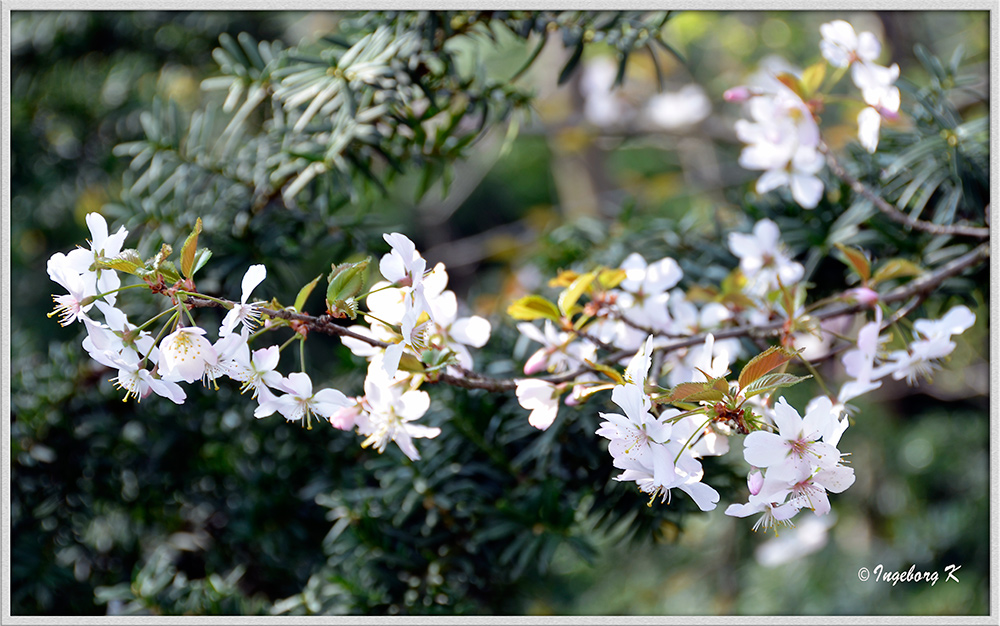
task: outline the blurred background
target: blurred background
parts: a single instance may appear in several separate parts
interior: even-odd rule
[[[115,145],[144,137],[142,115],[156,98],[189,113],[213,98],[199,84],[219,71],[211,53],[224,33],[293,44],[335,33],[348,15],[295,12],[13,12],[11,23],[11,463],[11,582],[12,614],[564,614],[687,615],[765,614],[982,615],[989,613],[989,312],[987,267],[948,281],[913,316],[937,316],[960,302],[978,314],[944,369],[914,389],[893,380],[856,403],[860,410],[842,441],[859,480],[835,502],[829,520],[800,514],[798,527],[774,539],[723,513],[693,514],[684,498],[655,508],[626,485],[615,483],[604,441],[593,435],[603,404],[592,402],[541,435],[512,397],[434,388],[428,422],[445,430],[421,448],[425,461],[407,464],[395,448],[379,456],[352,434],[252,418],[253,405],[230,388],[191,391],[183,411],[166,401],[121,402],[107,371],[85,357],[80,325],[63,328],[47,317],[57,286],[46,277],[45,260],[86,240],[85,214],[98,210],[143,240],[182,241],[185,221],[138,211],[127,199],[135,180]],[[927,242],[884,221],[862,225],[873,213],[832,180],[818,209],[804,212],[781,193],[753,193],[757,173],[740,169],[733,123],[742,113],[721,94],[764,68],[809,65],[819,59],[819,24],[842,18],[883,41],[882,62],[901,65],[904,115],[884,130],[880,153],[872,158],[855,144],[857,108],[832,105],[822,116],[828,143],[853,157],[889,199],[924,216],[981,220],[988,193],[989,14],[962,12],[843,13],[758,11],[750,13],[680,12],[662,26],[666,46],[628,59],[622,87],[611,89],[621,65],[609,46],[588,46],[564,85],[556,81],[574,51],[551,40],[520,82],[534,94],[533,113],[485,135],[456,163],[447,193],[437,184],[415,201],[421,176],[402,175],[382,194],[312,217],[308,210],[243,214],[205,229],[201,240],[216,252],[198,284],[205,291],[234,295],[247,262],[268,262],[268,289],[285,302],[317,273],[360,252],[383,253],[382,233],[397,230],[411,237],[430,262],[444,261],[459,299],[493,322],[493,340],[475,355],[478,368],[500,376],[515,374],[531,352],[503,311],[514,298],[545,286],[558,270],[618,263],[634,250],[650,261],[670,254],[685,269],[684,287],[717,283],[736,263],[723,237],[766,216],[777,221],[819,297],[845,288],[845,266],[829,255],[833,240],[863,245],[881,260],[900,255],[932,266],[964,250],[958,241]],[[470,37],[454,42],[454,55],[468,70],[509,77],[523,65],[535,42],[499,32],[494,41]],[[310,337],[310,360],[349,395],[361,388],[364,364],[331,339]],[[938,107],[962,123],[985,123],[955,159],[925,146],[940,136]],[[725,501],[743,501],[746,467],[736,455],[705,461]],[[860,582],[856,572],[881,564],[888,570],[938,571],[938,584]],[[784,394],[800,407],[818,391],[804,383]],[[943,581],[949,564],[960,565],[959,583]],[[910,166],[886,178],[886,168],[903,157]],[[840,363],[831,358],[821,371],[836,380]]]

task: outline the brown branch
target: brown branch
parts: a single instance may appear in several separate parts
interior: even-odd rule
[[[825,154],[828,165],[833,174],[848,184],[854,191],[872,202],[874,206],[889,218],[910,228],[936,235],[950,235],[965,236],[988,240],[991,230],[987,227],[979,227],[956,225],[941,225],[913,218],[906,214],[897,207],[891,204],[846,171],[824,144],[821,149]]]
[[[986,242],[935,270],[889,292],[881,297],[879,301],[888,304],[910,299],[890,320],[907,315],[937,287],[946,280],[988,259],[990,255],[989,243]],[[283,309],[257,308],[262,314],[276,318],[304,323],[312,330],[335,336],[350,337],[376,347],[385,348],[391,344],[355,332],[334,322],[328,314],[316,317]],[[501,392],[515,389],[519,378],[497,378],[488,376],[457,366],[452,367],[462,375],[439,373],[435,381],[466,389],[480,389],[492,392]],[[777,321],[757,326],[740,326],[711,332],[716,339],[745,337],[762,338],[781,335],[787,320]],[[856,313],[868,309],[866,305],[858,303],[832,306],[810,315],[819,320]],[[687,347],[703,344],[709,333],[705,332],[654,349],[664,354]],[[558,375],[538,378],[553,384],[568,382],[583,374],[596,371],[584,365],[577,370]],[[222,303],[239,304],[231,301],[216,301],[190,296],[186,302],[197,307],[222,307]],[[614,363],[633,355],[633,351],[619,350],[602,359],[607,363]]]

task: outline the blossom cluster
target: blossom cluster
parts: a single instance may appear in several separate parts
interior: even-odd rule
[[[429,396],[418,388],[429,370],[409,371],[400,364],[405,357],[420,360],[430,351],[436,353],[441,369],[455,373],[474,366],[469,348],[482,347],[489,339],[491,328],[490,322],[478,315],[459,317],[457,298],[453,291],[446,289],[448,278],[445,266],[439,262],[431,271],[426,271],[426,263],[411,240],[397,232],[383,236],[392,250],[381,258],[379,267],[384,280],[374,284],[365,300],[368,312],[365,316],[368,326],[358,324],[348,328],[356,334],[382,342],[380,346],[348,336],[341,337],[342,342],[355,354],[370,360],[363,396],[352,399],[351,405],[338,413],[331,421],[335,427],[346,430],[354,427],[366,438],[362,444],[383,451],[388,441],[394,441],[408,457],[415,460],[420,458],[411,438],[435,437],[441,430],[413,423],[425,414],[430,405]]]
[[[838,447],[849,422],[847,402],[879,387],[884,376],[913,382],[918,375],[928,376],[955,347],[951,337],[971,327],[976,317],[965,305],[953,308],[939,320],[916,320],[914,340],[900,350],[882,350],[882,310],[874,280],[844,293],[843,299],[873,309],[875,318],[859,329],[856,343],[840,357],[847,378],[836,395],[818,395],[807,404],[804,417],[773,390],[803,380],[787,373],[769,374],[770,370],[801,353],[815,336],[793,329],[805,314],[801,305],[789,306],[804,294],[804,269],[783,244],[778,226],[768,218],[757,222],[750,233],[729,233],[727,245],[738,262],[728,290],[698,307],[680,286],[684,274],[675,259],[665,258],[649,263],[638,253],[630,254],[618,267],[588,275],[570,274],[553,282],[566,287],[557,306],[531,296],[526,307],[512,307],[512,314],[543,319],[541,328],[527,320],[517,325],[523,337],[542,346],[525,359],[525,375],[547,372],[557,378],[525,378],[516,383],[520,406],[530,411],[529,424],[547,430],[557,418],[560,404],[577,405],[599,391],[608,391],[621,413],[603,413],[598,435],[607,439],[613,465],[622,471],[615,480],[632,483],[653,499],[669,502],[674,487],[686,493],[702,511],[715,509],[721,496],[707,481],[700,459],[729,453],[731,436],[744,434],[743,459],[750,465],[748,502],[728,505],[726,514],[739,517],[762,514],[754,529],[788,526],[802,509],[811,509],[818,517],[830,513],[829,493],[840,493],[854,483],[854,472]],[[784,322],[784,353],[768,351],[751,359],[737,381],[727,379],[731,365],[742,357],[738,339],[715,339],[729,328],[762,326],[779,320]],[[603,349],[616,355],[633,353],[621,374],[595,366]],[[591,300],[583,306],[566,306],[567,297],[588,293]],[[687,338],[702,334],[705,342],[691,345]],[[829,331],[821,325],[812,332],[822,335]],[[679,402],[684,410],[665,406]],[[671,389],[658,386],[665,380]]]
[[[365,438],[362,444],[383,451],[391,440],[411,459],[420,459],[411,439],[436,436],[441,430],[414,423],[430,408],[429,396],[418,388],[430,370],[416,375],[400,365],[406,356],[420,360],[428,349],[437,351],[442,368],[472,368],[469,347],[482,347],[492,331],[488,321],[478,316],[459,317],[457,297],[449,289],[443,264],[426,273],[426,264],[409,239],[398,233],[384,235],[392,250],[381,259],[380,270],[386,280],[376,283],[367,298],[369,326],[353,325],[354,334],[374,340],[370,343],[343,336],[344,342],[354,353],[371,359],[362,396],[350,398],[335,388],[317,388],[305,370],[282,375],[278,370],[281,350],[290,342],[251,350],[250,344],[265,332],[279,326],[273,318],[263,320],[262,301],[252,301],[251,294],[268,276],[264,265],[252,265],[243,277],[240,302],[215,301],[228,307],[213,343],[191,315],[188,297],[208,297],[194,292],[189,269],[187,278],[167,286],[162,275],[141,266],[136,251],[122,249],[128,233],[123,227],[110,236],[104,216],[93,212],[85,217],[91,234],[90,248],[52,255],[47,266],[49,277],[69,293],[55,296],[55,311],[63,327],[80,321],[88,330],[82,346],[95,361],[118,372],[111,382],[125,391],[125,398],[142,399],[154,393],[182,405],[188,396],[181,384],[201,381],[216,388],[221,377],[233,380],[258,403],[253,414],[260,419],[276,413],[311,428],[313,416],[345,431],[354,428]],[[115,306],[118,293],[137,286],[170,295],[173,306],[141,325],[132,325],[124,312]],[[144,278],[144,283],[122,287],[118,266]],[[157,337],[145,328],[169,315]],[[296,331],[292,339],[305,340],[305,334]]]
[[[823,194],[824,184],[818,175],[824,164],[818,116],[824,105],[823,93],[818,90],[826,74],[824,61],[802,72],[790,68],[785,72],[765,75],[758,85],[737,87],[726,91],[725,98],[732,102],[746,102],[750,119],[737,120],[735,127],[738,138],[746,144],[740,156],[740,165],[747,169],[764,171],[756,183],[756,191],[761,194],[787,185],[796,203],[807,209],[815,208]],[[842,71],[850,68],[853,82],[861,92],[862,109],[857,118],[859,143],[873,154],[877,148],[882,119],[896,120],[900,104],[899,88],[894,85],[899,75],[898,64],[887,67],[875,63],[881,52],[881,44],[872,32],[857,33],[852,25],[842,19],[821,25],[820,49],[825,62]]]

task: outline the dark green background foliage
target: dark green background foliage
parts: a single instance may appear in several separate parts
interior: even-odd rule
[[[381,456],[350,433],[253,418],[254,402],[225,384],[217,391],[191,387],[183,409],[157,397],[122,404],[108,371],[85,357],[80,325],[63,329],[46,316],[55,286],[45,279],[45,259],[85,241],[84,214],[97,210],[131,230],[129,243],[147,254],[165,242],[178,247],[198,216],[206,223],[200,241],[215,253],[198,278],[199,289],[234,299],[248,264],[266,263],[269,278],[258,291],[289,304],[301,286],[336,263],[386,252],[382,232],[406,232],[432,262],[445,261],[458,296],[493,322],[493,338],[476,356],[477,368],[497,376],[515,376],[531,351],[502,312],[515,294],[564,270],[617,264],[633,250],[651,261],[670,254],[682,264],[685,288],[717,284],[737,263],[724,244],[726,234],[769,216],[806,269],[814,300],[840,291],[856,282],[833,253],[835,242],[864,246],[877,261],[899,256],[932,268],[969,250],[967,240],[908,232],[824,172],[828,191],[817,209],[803,212],[785,193],[753,194],[754,175],[735,164],[741,147],[730,129],[739,111],[720,97],[774,52],[803,67],[818,59],[819,24],[840,17],[885,34],[887,57],[901,65],[904,121],[886,128],[874,157],[851,142],[857,109],[833,104],[822,114],[829,139],[853,175],[920,220],[981,223],[988,195],[987,34],[985,14],[680,13],[675,14],[499,13],[13,13],[12,18],[12,140],[11,585],[13,614],[510,614],[537,613],[629,614],[985,614],[988,609],[988,272],[985,266],[945,282],[914,315],[933,316],[964,302],[979,316],[944,371],[918,389],[892,382],[865,400],[843,441],[859,481],[833,500],[836,523],[823,550],[773,569],[753,557],[766,538],[721,513],[726,503],[744,501],[746,467],[739,453],[705,461],[706,480],[723,494],[719,510],[701,515],[684,495],[654,507],[632,487],[616,482],[605,442],[595,435],[603,398],[561,414],[549,431],[534,430],[513,395],[430,386],[432,405],[423,422],[442,429],[440,437],[417,441],[424,460],[410,463],[392,444]],[[388,64],[394,82],[351,91],[346,114],[289,128],[268,100],[231,122],[255,85],[273,88],[294,71],[335,68],[347,47],[382,26],[384,43],[411,38]],[[713,101],[713,115],[692,130],[598,129],[580,119],[580,69],[602,54],[618,62],[618,78],[631,99],[697,82]],[[330,337],[311,335],[306,346],[311,376],[350,394],[361,393],[365,364]],[[891,585],[856,580],[859,567],[893,570],[961,568],[959,584]],[[200,90],[202,79],[229,75],[246,88],[227,111],[225,90]],[[126,298],[132,320],[159,311],[153,298]],[[360,117],[377,103],[386,103],[379,140]],[[286,191],[316,161],[329,166],[294,195]],[[799,407],[820,391],[805,383],[784,394]],[[201,310],[199,324],[218,324],[218,311]],[[407,104],[422,93],[433,102],[422,111]],[[590,190],[585,202],[565,195],[572,187]],[[819,367],[834,380],[839,371],[833,358]],[[538,32],[556,33],[542,51]],[[330,136],[352,139],[333,148]]]

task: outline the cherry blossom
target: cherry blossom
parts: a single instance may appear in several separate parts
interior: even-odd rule
[[[191,383],[202,378],[206,372],[206,367],[217,364],[218,357],[213,346],[204,336],[206,331],[199,327],[182,327],[164,338],[159,346],[161,357],[159,365],[161,375],[164,379],[173,381],[182,380]]]
[[[558,411],[560,392],[556,385],[545,381],[534,379],[523,379],[516,382],[516,395],[521,406],[531,412],[529,416],[529,423],[536,428],[543,430],[547,429],[554,422]]]
[[[251,293],[266,277],[266,269],[264,265],[259,264],[250,266],[242,280],[242,294],[240,303],[233,306],[224,318],[219,330],[219,335],[223,336],[231,334],[236,326],[241,323],[248,331],[253,332],[259,323],[261,313],[255,307],[261,303],[247,303]]]
[[[351,404],[344,394],[334,389],[324,389],[314,392],[311,378],[305,372],[296,372],[290,374],[277,383],[276,387],[285,392],[282,396],[276,396],[268,392],[261,391],[258,395],[260,402],[253,415],[259,418],[266,417],[277,411],[289,421],[305,422],[306,427],[311,428],[311,418],[314,413],[328,419],[338,410]]]

